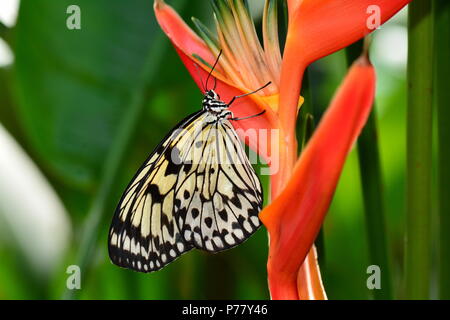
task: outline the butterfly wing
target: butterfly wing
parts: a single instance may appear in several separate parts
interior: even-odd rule
[[[211,124],[203,129],[202,139],[198,139],[190,154],[194,157],[190,165],[184,165],[185,174],[179,179],[175,195],[178,200],[175,210],[178,225],[186,242],[191,244],[197,248],[212,252],[216,252],[231,248],[241,243],[257,230],[260,225],[258,214],[262,207],[262,190],[260,182],[249,161],[234,128],[228,120],[223,120]]]
[[[117,265],[143,272],[157,271],[193,247],[212,252],[217,252],[233,247],[246,240],[260,225],[258,214],[262,207],[262,196],[261,185],[229,120],[217,121],[216,116],[201,111],[182,121],[161,143],[150,156],[131,181],[120,201],[111,225],[109,236],[109,252],[111,260]]]
[[[174,187],[181,169],[181,163],[172,160],[172,156],[180,149],[190,149],[189,142],[183,139],[188,131],[196,131],[196,127],[201,124],[205,113],[200,111],[181,121],[165,138],[155,149],[141,167],[129,184],[119,202],[110,228],[108,245],[110,258],[112,262],[122,267],[128,268],[143,272],[149,272],[159,270],[165,265],[193,247],[184,241],[173,216],[174,198]]]

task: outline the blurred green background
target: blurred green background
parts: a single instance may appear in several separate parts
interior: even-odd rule
[[[240,247],[215,255],[192,251],[157,273],[142,274],[119,268],[110,263],[107,252],[107,232],[116,204],[127,183],[147,155],[180,119],[200,108],[201,94],[156,22],[150,0],[24,0],[20,1],[0,0],[0,133],[9,146],[0,145],[0,295],[0,299],[58,299],[64,297],[93,299],[269,299],[266,274],[268,240],[264,227]],[[371,55],[378,74],[377,107],[386,207],[387,234],[395,297],[401,297],[405,215],[405,161],[406,51],[407,43],[406,14],[405,9],[374,33]],[[324,227],[324,249],[321,258],[324,286],[330,299],[371,299],[372,293],[367,287],[368,249],[357,156],[354,150],[348,159]],[[345,52],[339,52],[315,63],[309,70],[314,107],[324,111],[346,72]],[[211,22],[211,9],[207,1],[169,1],[190,24],[190,16],[196,16],[207,24]],[[66,292],[67,266],[81,263],[81,290]],[[81,8],[81,30],[70,30],[66,27],[67,7],[75,4]],[[259,25],[263,1],[251,0],[250,4]],[[17,4],[17,19],[14,19],[14,4]],[[92,238],[84,238],[93,229]],[[262,177],[267,191],[267,179]]]

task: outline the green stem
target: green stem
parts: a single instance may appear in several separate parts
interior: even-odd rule
[[[155,44],[150,51],[144,66],[140,83],[133,92],[119,132],[116,139],[106,160],[99,189],[92,205],[88,213],[81,239],[80,248],[76,257],[75,264],[79,266],[83,273],[84,278],[89,270],[90,262],[92,261],[97,244],[101,223],[106,223],[106,213],[109,208],[115,185],[117,185],[119,173],[123,165],[127,153],[128,147],[133,139],[136,127],[141,117],[146,98],[146,93],[148,88],[148,84],[155,75],[161,60],[163,45]],[[75,297],[76,291],[72,290],[67,290],[62,298],[67,299],[71,299]],[[164,39],[162,34],[157,36],[155,43],[160,43]]]
[[[450,110],[448,106],[450,99],[450,90],[448,90],[448,76],[450,73],[450,64],[449,60],[450,52],[450,2],[443,0],[434,0],[434,4],[435,25],[434,29],[435,49],[435,95],[437,111],[438,137],[438,201],[440,224],[439,222],[440,236],[440,270],[439,274],[440,296],[441,299],[450,299],[450,252],[449,248],[450,242],[450,168],[450,150],[449,146],[450,136]]]
[[[304,149],[307,143],[314,133],[315,127],[314,111],[315,111],[314,105],[314,101],[312,91],[309,70],[307,69],[304,75],[302,91],[302,95],[304,98],[304,103],[301,108],[297,127],[297,135],[299,154]],[[323,228],[322,226],[315,241],[318,257],[319,264],[323,270],[325,266],[325,242]]]
[[[366,226],[368,237],[370,264],[379,266],[382,273],[381,280],[381,290],[373,290],[373,295],[375,299],[392,299],[391,273],[390,270],[386,228],[385,225],[385,212],[383,192],[382,174],[379,151],[378,140],[378,134],[376,118],[375,105],[358,140],[358,155],[363,195],[366,221]]]
[[[369,250],[369,261],[370,265],[378,265],[381,271],[381,290],[372,290],[374,299],[392,299],[392,291],[391,278],[385,221],[385,213],[381,164],[379,152],[378,133],[376,118],[376,111],[374,106],[365,126],[358,140],[358,155],[364,207]],[[346,49],[348,66],[360,56],[363,50],[364,41],[362,40]]]
[[[433,36],[432,3],[428,0],[415,0],[409,5],[408,60],[408,99],[407,122],[407,177],[406,208],[407,212],[405,265],[406,273],[406,299],[429,299],[430,279],[430,251],[431,244],[430,235],[431,195],[432,139],[432,124],[433,58]]]

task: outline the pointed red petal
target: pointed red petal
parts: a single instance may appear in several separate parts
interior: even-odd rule
[[[298,5],[292,5],[294,12],[291,12],[292,20],[289,27],[289,41],[288,50],[293,50],[302,55],[302,59],[308,64],[320,58],[330,54],[345,47],[358,40],[375,30],[412,0],[304,0],[302,1],[297,1]]]
[[[191,66],[193,70],[188,69],[197,85],[201,88],[201,81],[200,76],[205,75],[197,73],[193,65],[194,65],[193,56],[196,55],[200,57],[210,64],[214,63],[215,59],[208,47],[201,38],[198,37],[193,31],[171,7],[161,0],[155,0],[154,5],[154,9],[157,20],[162,29],[171,41],[181,58],[184,64]],[[203,69],[199,67],[198,69]]]
[[[161,0],[154,0],[154,9],[157,20],[163,30],[172,42],[176,48],[180,49],[188,55],[191,56],[195,54],[203,58],[207,62],[211,64],[214,63],[215,59],[208,47],[204,42],[183,20],[172,7],[166,4]]]
[[[297,80],[302,78],[304,70],[310,63],[343,48],[360,39],[377,28],[412,0],[288,0],[289,16],[289,25],[282,66],[280,86],[280,120],[287,132],[293,132],[295,125],[297,100],[300,93],[301,83]]]
[[[347,155],[365,123],[372,107],[375,88],[375,72],[366,57],[359,59],[352,67],[334,99],[296,165],[292,176],[286,187],[279,196],[260,214],[260,218],[267,228],[270,235],[270,243],[268,267],[270,290],[274,299],[298,299],[297,280],[298,273],[302,264],[316,237],[329,206]]]

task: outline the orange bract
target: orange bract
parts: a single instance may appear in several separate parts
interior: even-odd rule
[[[260,218],[268,229],[271,242],[268,265],[271,292],[286,298],[296,298],[296,291],[292,284],[297,281],[297,272],[317,235],[329,206],[341,172],[346,157],[366,121],[372,107],[375,90],[375,73],[373,67],[366,58],[361,58],[352,67],[311,139],[296,164],[291,178],[286,187],[274,201],[260,213]]]

